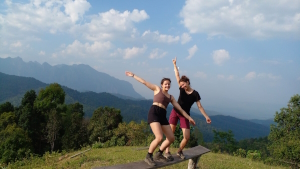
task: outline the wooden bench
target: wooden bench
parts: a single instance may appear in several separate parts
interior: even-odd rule
[[[124,164],[117,165],[113,166],[97,167],[93,168],[94,169],[146,169],[144,168],[149,169],[159,168],[171,165],[182,162],[188,160],[189,160],[188,169],[196,169],[196,166],[199,160],[200,156],[206,153],[210,152],[210,150],[202,146],[197,146],[192,148],[191,148],[184,151],[183,152],[186,157],[186,159],[182,159],[180,158],[175,154],[173,154],[174,159],[175,160],[164,163],[165,162],[156,162],[157,165],[153,167],[148,165],[147,163],[142,160],[142,161],[135,162]]]

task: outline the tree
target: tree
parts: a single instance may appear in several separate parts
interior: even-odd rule
[[[99,107],[99,108],[95,110],[91,119],[90,120],[89,128],[88,128],[91,134],[89,140],[92,142],[98,141],[105,142],[110,139],[113,135],[113,129],[117,128],[120,122],[121,123],[122,122],[122,118],[120,110],[118,109],[107,107]]]
[[[11,112],[4,112],[6,113],[2,113],[0,116],[0,131],[5,130],[8,125],[12,125],[16,123],[16,118],[15,113]]]
[[[125,122],[121,123],[119,123],[118,127],[113,131],[115,136],[118,138],[124,138],[124,144],[132,146],[135,146],[144,145],[147,141],[148,136],[151,134],[151,130],[147,122],[143,121],[142,120],[140,124],[135,122],[136,121],[132,121],[127,124]],[[118,146],[123,146],[121,145],[120,145]]]
[[[84,106],[79,103],[74,103],[76,104],[71,104],[67,106],[67,112],[65,117],[63,117],[63,124],[64,134],[62,138],[62,143],[63,149],[69,150],[70,149],[78,149],[83,145],[88,143],[88,135],[86,126],[84,123],[84,116],[83,107]]]
[[[0,140],[1,138],[0,147],[0,152],[1,162],[4,163],[12,162],[15,160],[19,160],[21,159],[31,152],[31,141],[26,132],[15,124],[11,125],[8,125],[4,131],[3,129],[0,133]]]
[[[228,132],[225,132],[213,130],[214,134],[214,138],[213,142],[215,145],[213,152],[214,151],[219,151],[229,153],[231,154],[236,151],[237,147],[237,142],[234,138],[234,135],[230,129]]]
[[[271,125],[271,131],[268,137],[272,144],[268,147],[273,158],[274,158],[282,162],[287,162],[285,163],[296,165],[300,165],[300,97],[297,93],[296,95],[292,96],[286,107],[280,109],[280,113],[276,112],[274,120],[278,125]]]
[[[5,112],[14,112],[14,107],[10,102],[6,102],[0,105],[0,115]]]
[[[34,107],[38,112],[42,114],[45,119],[46,123],[44,123],[41,127],[44,131],[43,135],[45,136],[46,141],[50,144],[51,148],[51,152],[52,151],[54,150],[55,142],[60,139],[60,135],[59,135],[61,127],[62,116],[66,111],[66,106],[64,103],[65,97],[65,93],[59,84],[55,83],[48,85],[45,89],[41,89],[34,103]]]

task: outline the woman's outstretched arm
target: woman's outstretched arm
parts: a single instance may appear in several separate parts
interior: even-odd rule
[[[175,56],[175,59],[172,59],[174,67],[175,76],[178,84],[180,86],[179,82],[180,78],[180,77],[177,65],[176,64],[176,60],[177,60]]]
[[[191,124],[195,126],[195,121],[184,111],[174,98],[172,95],[171,101],[172,105],[178,110],[179,110],[182,115],[187,119],[188,119]]]
[[[158,90],[159,87],[158,86],[146,81],[143,79],[139,77],[131,72],[127,71],[125,71],[126,76],[132,77],[149,88],[150,89],[154,91]]]
[[[196,102],[199,110],[203,115],[206,119],[207,124],[208,123],[211,123],[211,119],[209,117],[206,113],[202,105],[201,104],[200,100],[199,100]]]

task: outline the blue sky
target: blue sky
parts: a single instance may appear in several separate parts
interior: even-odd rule
[[[60,1],[48,0],[16,1],[6,0],[0,3],[0,57],[20,57],[25,61],[47,62],[52,65],[63,64],[87,64],[99,71],[131,83],[136,91],[149,100],[153,97],[153,93],[144,86],[125,76],[124,71],[129,70],[149,81],[158,85],[162,77],[170,77],[173,81],[170,93],[177,98],[179,93],[175,80],[172,62],[172,58],[177,57],[180,73],[190,77],[192,87],[198,91],[202,98],[201,102],[205,109],[217,111],[223,114],[246,119],[265,119],[274,117],[275,112],[286,106],[291,96],[300,92],[300,0],[278,0],[276,4],[271,0],[254,1],[244,0],[213,0],[209,1],[201,0],[173,1],[143,1],[133,0],[129,1],[103,0],[86,1],[82,0],[64,0]]]

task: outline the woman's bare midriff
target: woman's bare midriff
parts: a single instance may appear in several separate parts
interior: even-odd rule
[[[157,102],[153,102],[153,105],[155,105],[164,109],[166,109],[165,106],[160,103]]]

